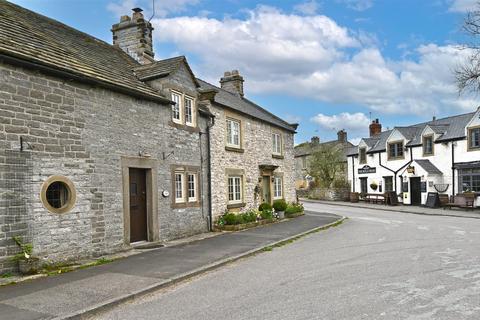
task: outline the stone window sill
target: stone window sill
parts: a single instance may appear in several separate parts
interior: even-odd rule
[[[284,159],[284,156],[282,155],[276,154],[272,154],[272,158],[279,159]]]
[[[184,130],[194,133],[196,133],[200,132],[199,128],[197,127],[190,126],[183,124],[178,123],[171,121],[169,121],[168,124],[173,127]]]
[[[239,148],[235,147],[225,146],[225,150],[228,151],[240,153],[244,153],[245,151],[243,148]]]
[[[236,203],[232,204],[228,204],[227,206],[227,209],[232,209],[245,207],[246,205],[246,203]]]
[[[201,206],[201,202],[199,201],[195,201],[197,202],[189,202],[177,203],[173,203],[171,204],[171,208],[175,209],[186,208],[190,208],[199,207]]]

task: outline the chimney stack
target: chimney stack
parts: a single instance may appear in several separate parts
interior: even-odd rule
[[[369,127],[370,135],[370,137],[376,136],[382,132],[382,126],[379,122],[379,120],[378,118],[373,121],[372,122]]]
[[[347,132],[343,129],[337,132],[338,142],[342,143],[346,143],[347,141]]]
[[[315,145],[318,145],[320,142],[320,138],[317,136],[315,136],[311,138],[311,143]]]
[[[126,15],[122,16],[119,23],[113,25],[111,30],[113,34],[113,45],[117,46],[141,64],[146,64],[154,62],[154,57],[152,41],[152,32],[153,28],[150,22],[146,21],[142,13],[143,10],[139,8],[133,8],[133,13],[131,18]]]
[[[232,70],[234,71],[229,71],[225,72],[223,77],[220,79],[221,88],[234,94],[238,95],[241,97],[245,96],[244,95],[244,90],[243,86],[244,80],[242,76],[240,74],[238,70]]]

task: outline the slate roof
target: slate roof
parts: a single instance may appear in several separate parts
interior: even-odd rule
[[[442,175],[443,173],[434,165],[427,159],[417,159],[419,160],[414,160],[417,164],[421,166],[427,173],[432,174],[437,174]]]
[[[472,118],[476,112],[469,112],[471,113],[462,114],[434,120],[404,127],[394,127],[401,132],[409,141],[405,146],[414,146],[421,145],[421,135],[426,126],[430,126],[435,133],[440,135],[434,142],[443,142],[453,140],[465,139],[465,129],[468,123]],[[393,130],[387,130],[374,137],[361,139],[366,142],[369,147],[368,153],[382,152],[386,150],[386,142],[388,138]],[[358,154],[358,146],[356,146],[354,151],[352,148],[347,155],[352,156]]]
[[[200,86],[189,65],[185,56],[176,57],[160,60],[150,64],[144,65],[134,68],[134,73],[140,80],[145,81],[149,80],[168,76],[177,70],[183,63],[186,67],[191,75],[193,80],[198,87]]]
[[[107,85],[112,88],[120,88],[167,103],[170,101],[164,97],[152,88],[138,79],[131,70],[141,65],[118,48],[96,38],[49,18],[15,5],[4,0],[0,0],[0,54],[64,72],[83,78],[94,80],[98,83]]]
[[[217,93],[214,98],[214,102],[220,105],[264,121],[294,133],[298,125],[294,124],[290,124],[266,110],[249,100],[245,98],[229,92],[200,79],[197,79],[200,85],[200,90],[215,90]]]
[[[316,151],[322,146],[333,146],[337,145],[343,148],[345,152],[345,159],[346,161],[347,150],[354,145],[348,141],[343,143],[338,141],[339,140],[331,140],[333,141],[329,141],[321,143],[315,144],[317,143],[307,142],[303,143],[296,146],[295,145],[294,152],[294,156],[297,157],[309,155],[313,154]]]

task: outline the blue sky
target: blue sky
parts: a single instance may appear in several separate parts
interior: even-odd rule
[[[246,96],[287,120],[300,123],[296,143],[308,140],[313,135],[318,135],[324,141],[336,138],[336,131],[346,129],[352,142],[368,134],[369,119],[379,118],[384,128],[415,123],[430,119],[434,115],[438,117],[473,111],[478,105],[478,97],[457,94],[452,71],[468,57],[469,50],[458,50],[458,45],[467,40],[460,30],[465,12],[473,8],[477,0],[316,0],[301,1],[203,0],[155,0],[154,39],[156,58],[160,59],[182,54],[186,55],[196,75],[216,84],[224,71],[238,69],[245,78]],[[143,7],[148,17],[152,14],[152,0],[14,0],[17,4],[60,21],[111,43],[110,25],[118,22],[120,14],[130,14],[133,7]]]

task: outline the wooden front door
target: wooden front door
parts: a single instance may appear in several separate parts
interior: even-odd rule
[[[130,182],[129,180],[130,192],[130,242],[147,241],[147,223],[146,190],[146,170],[142,169],[130,168],[129,171]]]
[[[363,194],[369,193],[368,192],[368,188],[367,179],[366,177],[364,178],[360,178],[360,183],[361,191],[359,191]]]
[[[414,177],[410,178],[410,194],[411,204],[414,205],[421,205],[421,178],[419,177]]]
[[[263,181],[262,185],[263,197],[262,202],[271,204],[271,193],[270,176],[263,176]]]

